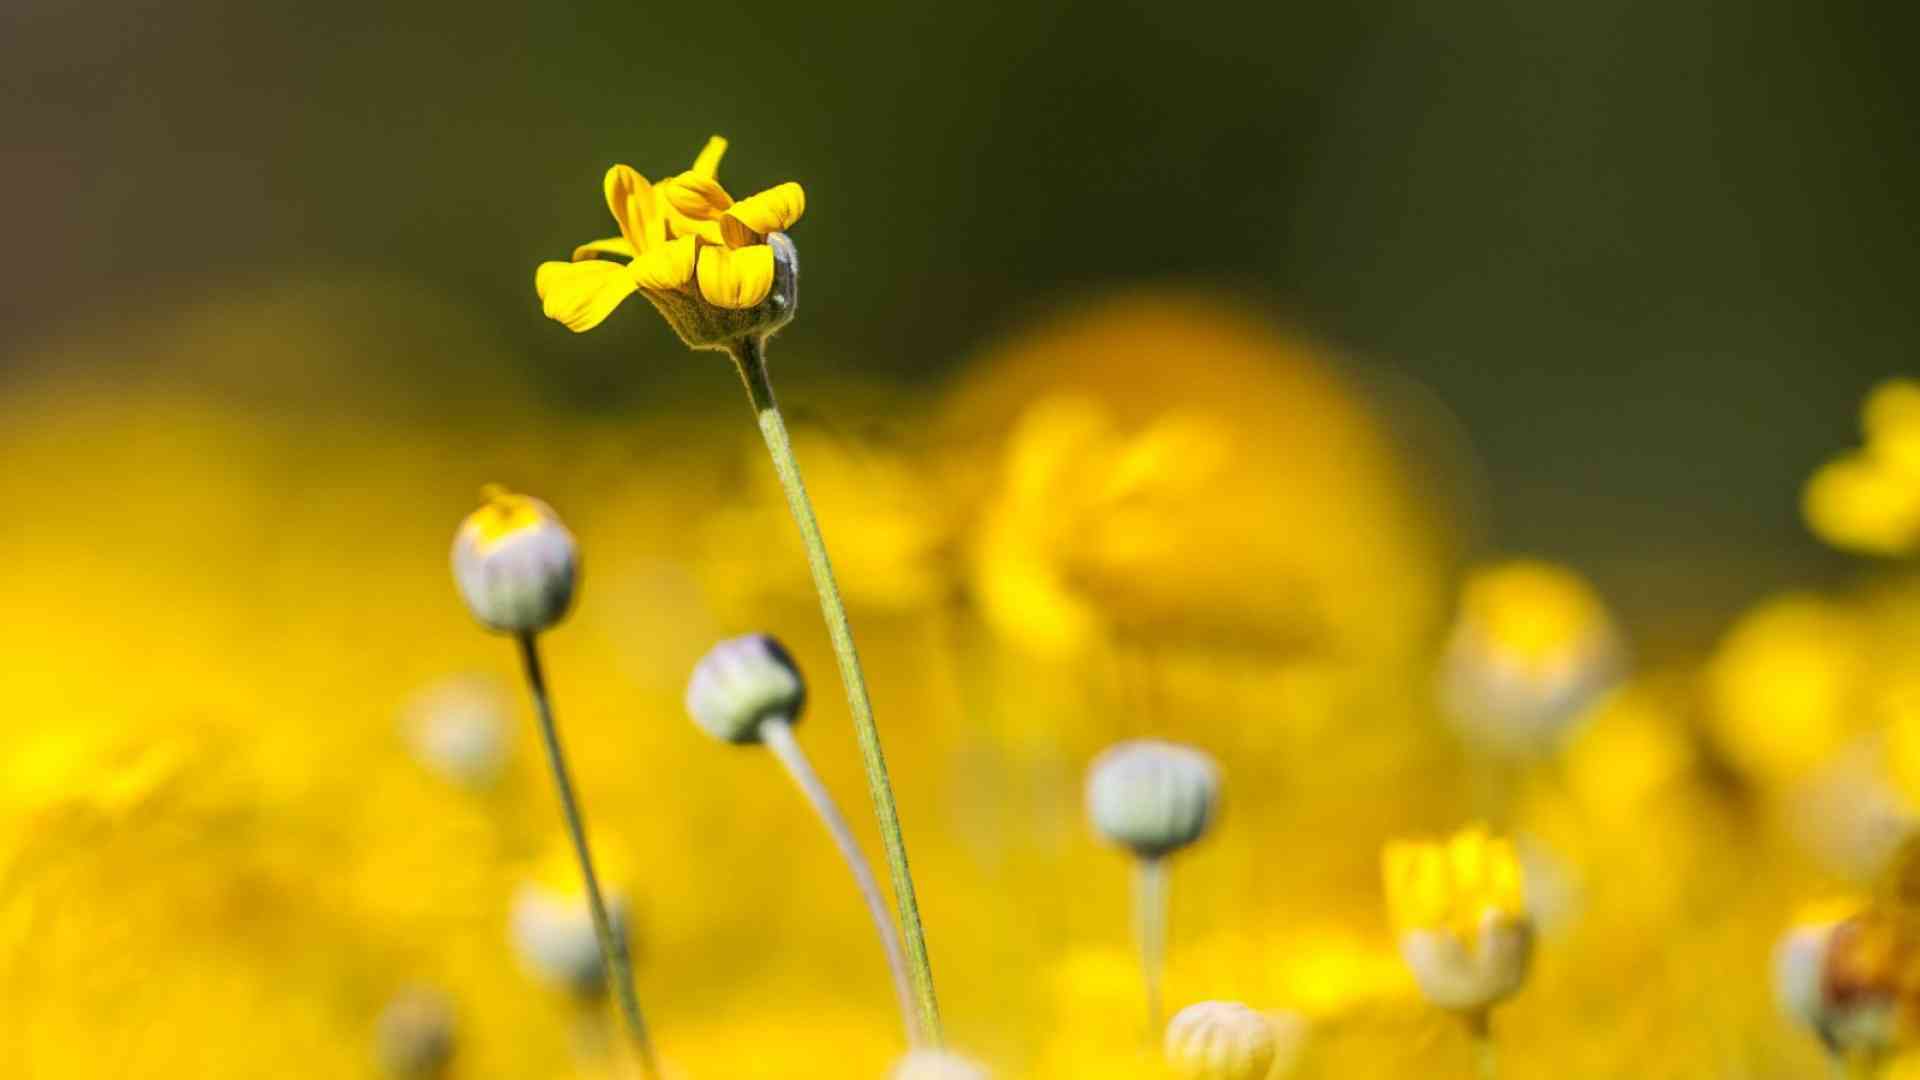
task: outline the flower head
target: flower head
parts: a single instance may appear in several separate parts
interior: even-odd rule
[[[383,1075],[403,1080],[442,1076],[455,1051],[456,1025],[452,1006],[444,994],[426,987],[414,987],[402,991],[387,1003],[377,1019],[375,1029],[375,1057]]]
[[[573,600],[577,566],[576,548],[572,536],[547,504],[530,496],[512,493],[496,485],[483,490],[484,504],[465,519],[457,532],[452,554],[453,572],[463,598],[477,620],[490,629],[504,633],[532,633],[550,628],[565,616]]]
[[[586,996],[595,996],[606,990],[604,963],[588,897],[572,854],[557,848],[542,859],[538,867],[515,891],[509,917],[509,937],[525,968],[543,982]],[[599,869],[613,931],[621,941],[629,940],[630,868],[618,856],[602,850]]]
[[[1492,837],[1485,828],[1474,825],[1441,842],[1405,841],[1389,843],[1383,854],[1383,874],[1390,918],[1404,957],[1426,997],[1441,1006],[1464,1011],[1481,1010],[1517,992],[1525,977],[1531,954],[1533,922],[1527,909],[1522,868],[1509,840]]]
[[[715,135],[688,170],[655,184],[627,165],[614,165],[603,182],[607,204],[621,234],[576,247],[572,262],[545,262],[538,268],[535,285],[547,315],[579,333],[594,328],[634,292],[645,295],[692,348],[721,348],[738,339],[768,335],[791,318],[796,300],[797,254],[784,232],[804,213],[805,195],[799,184],[788,182],[735,201],[717,179],[717,170],[728,143]]]

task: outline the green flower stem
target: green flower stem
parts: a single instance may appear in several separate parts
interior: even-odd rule
[[[1149,1045],[1157,1045],[1161,1036],[1162,1018],[1161,986],[1165,963],[1169,898],[1169,885],[1165,859],[1158,857],[1141,857],[1136,859],[1134,877],[1134,904],[1135,924],[1141,955],[1147,1014],[1147,1038]]]
[[[763,340],[751,337],[733,344],[731,351],[757,417],[758,423],[801,536],[846,693],[890,872],[912,978],[923,1041],[937,1048],[944,1042],[925,938],[903,837],[879,735],[846,612],[823,539],[767,375]]]
[[[615,932],[591,858],[584,818],[579,807],[554,718],[536,640],[532,632],[518,635],[522,659],[564,818],[580,869],[607,978],[614,990],[645,1080],[659,1080],[660,1070],[636,994],[630,960],[624,935]]]
[[[849,826],[794,735],[791,723],[786,717],[771,716],[760,723],[760,739],[776,756],[826,827],[852,873],[878,933],[887,960],[909,1044],[918,1044],[919,1038],[914,993],[897,928],[869,864]]]
[[[1496,1080],[1498,1073],[1497,1054],[1490,1021],[1490,1009],[1480,1009],[1469,1013],[1465,1016],[1478,1080]]]

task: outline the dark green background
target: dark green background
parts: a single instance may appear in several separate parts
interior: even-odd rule
[[[793,177],[810,193],[800,238],[806,269],[800,374],[916,377],[950,367],[998,330],[1087,288],[1161,278],[1231,287],[1376,368],[1412,376],[1453,409],[1486,463],[1492,542],[1585,564],[1628,610],[1713,614],[1784,581],[1848,573],[1851,563],[1817,548],[1796,519],[1797,485],[1818,459],[1852,441],[1856,399],[1877,377],[1914,368],[1920,252],[1908,211],[1917,178],[1912,5],[1835,3],[1506,2],[1217,5],[1194,3],[551,4],[9,0],[0,10],[0,131],[5,183],[0,352],[120,310],[183,302],[235,282],[332,270],[430,278],[505,341],[557,402],[628,409],[686,391],[687,365],[636,361],[668,347],[657,320],[625,317],[576,339],[538,317],[532,266],[607,228],[598,177],[613,159],[656,173],[679,167],[711,130],[735,140],[726,172],[736,190]]]

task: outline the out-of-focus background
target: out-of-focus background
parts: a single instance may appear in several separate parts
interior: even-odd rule
[[[507,644],[473,628],[447,580],[446,545],[484,481],[546,496],[580,535],[587,571],[577,615],[550,639],[554,682],[592,817],[631,904],[642,992],[683,1076],[879,1075],[897,1048],[879,960],[839,866],[767,759],[703,741],[678,706],[688,666],[718,636],[765,628],[789,640],[815,686],[804,738],[876,854],[844,710],[799,554],[734,377],[714,354],[689,355],[643,303],[578,337],[541,316],[532,268],[609,229],[599,179],[613,161],[670,175],[715,131],[733,140],[721,177],[740,195],[791,178],[807,188],[800,318],[774,342],[773,364],[870,659],[953,1037],[1012,1076],[1120,1075],[1141,1060],[1123,858],[1090,838],[1078,805],[1083,766],[1112,739],[1150,734],[1199,743],[1223,763],[1229,813],[1177,872],[1172,997],[1236,997],[1296,1020],[1301,1075],[1410,1075],[1465,1043],[1407,981],[1385,926],[1376,863],[1383,839],[1484,819],[1522,839],[1542,933],[1534,980],[1499,1021],[1518,1075],[1803,1075],[1819,1046],[1774,1009],[1769,950],[1800,902],[1871,888],[1920,788],[1912,592],[1884,528],[1807,528],[1802,488],[1822,463],[1854,452],[1867,391],[1913,366],[1920,337],[1911,10],[1861,5],[930,5],[10,2],[0,13],[0,446],[0,686],[0,1062],[24,1076],[373,1074],[390,1003],[428,994],[456,1019],[456,1076],[570,1076],[603,1068],[598,1009],[542,984],[508,929],[559,835]],[[1460,674],[1478,597],[1520,608],[1520,671],[1566,644],[1581,693],[1536,717]],[[1513,555],[1565,566],[1476,594],[1471,570]]]

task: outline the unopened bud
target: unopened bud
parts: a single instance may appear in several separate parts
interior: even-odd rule
[[[686,707],[698,726],[713,737],[733,743],[758,743],[761,722],[771,716],[790,721],[797,720],[805,701],[805,682],[790,655],[778,641],[767,634],[751,634],[719,642],[696,664],[686,694]]]
[[[1165,1052],[1169,1066],[1180,1080],[1266,1080],[1278,1053],[1275,1027],[1263,1015],[1243,1005],[1231,1002],[1211,1001],[1190,1005],[1175,1016],[1168,1026],[1165,1039]]]
[[[537,499],[490,486],[483,494],[485,504],[466,518],[456,536],[452,553],[454,577],[464,600],[478,621],[490,629],[504,633],[538,633],[558,623],[567,613],[574,595],[577,561],[574,539],[549,506]]]
[[[1159,858],[1192,844],[1204,835],[1216,814],[1220,784],[1218,768],[1209,756],[1193,748],[1156,740],[1135,740],[1113,746],[1094,761],[1088,775],[1087,798],[1091,822],[1103,836],[1145,858]]]

